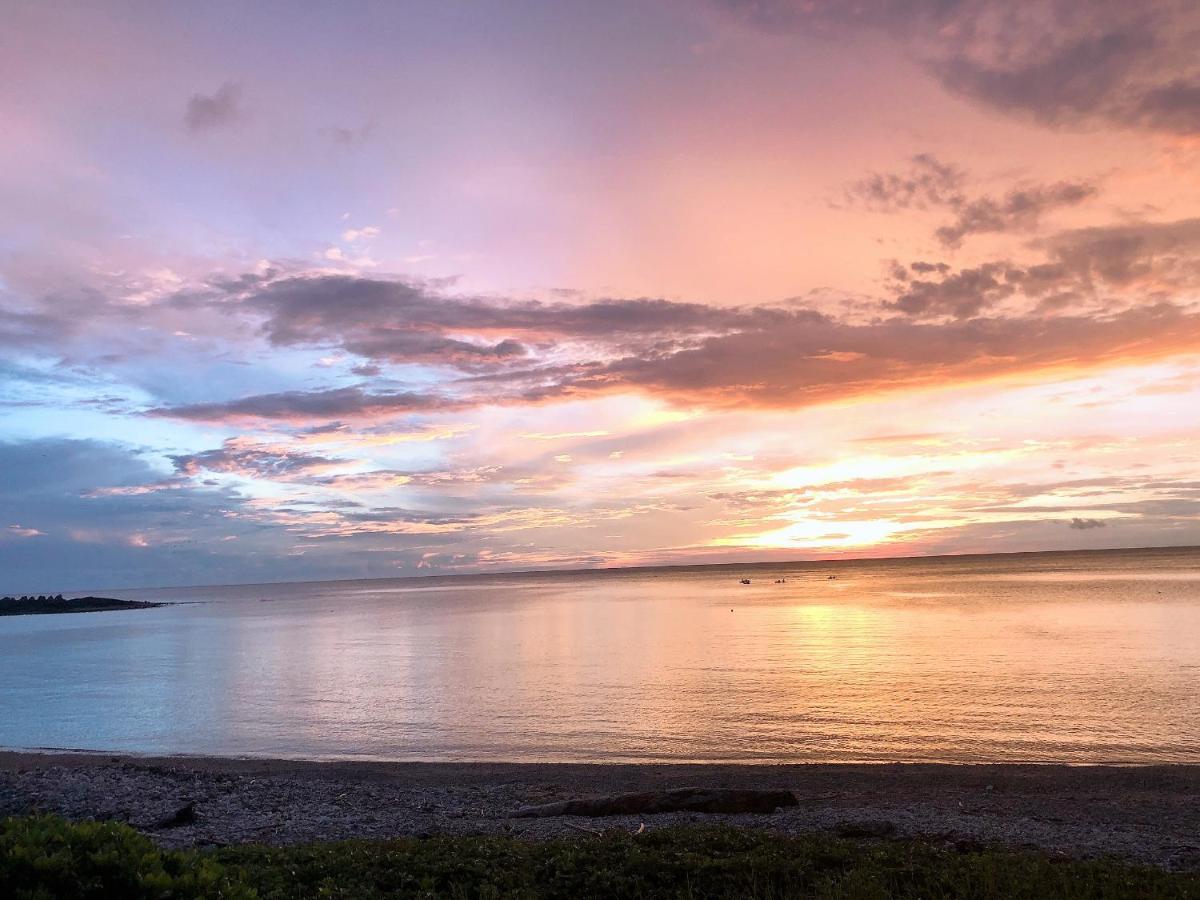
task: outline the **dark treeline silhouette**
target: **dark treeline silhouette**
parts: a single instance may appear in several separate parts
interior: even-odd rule
[[[56,595],[28,595],[0,597],[0,616],[107,611],[127,609],[141,609],[158,607],[163,604],[140,601],[129,601],[91,596],[78,598],[65,599],[61,593]]]

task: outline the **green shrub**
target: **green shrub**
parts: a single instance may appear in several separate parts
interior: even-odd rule
[[[682,827],[651,830],[636,836],[616,830],[599,837],[585,836],[534,842],[505,837],[439,837],[426,840],[354,841],[286,847],[238,846],[216,853],[229,869],[238,869],[264,900],[407,898],[535,898],[539,900],[707,898],[846,900],[952,900],[1010,900],[1090,900],[1094,898],[1200,899],[1200,877],[1107,861],[1062,861],[1045,855],[990,848],[964,852],[919,841],[860,842],[821,835],[786,837],[725,827]]]
[[[127,825],[107,822],[67,822],[51,815],[8,819],[0,822],[0,897],[16,900],[117,900],[164,900],[168,898],[228,898],[232,900],[251,900],[257,893],[230,876],[214,858],[199,853],[165,851]]]
[[[1109,861],[1060,860],[1043,854],[991,848],[957,850],[921,841],[860,842],[821,835],[786,837],[724,827],[657,828],[635,836],[621,831],[536,842],[509,837],[445,837],[375,841],[364,840],[277,847],[243,845],[214,851],[164,851],[128,826],[96,822],[69,823],[51,816],[0,821],[0,898],[18,900],[217,898],[275,900],[405,898],[525,898],[574,900],[619,898],[694,900],[713,898],[844,900],[1010,900],[1200,899],[1200,877]]]

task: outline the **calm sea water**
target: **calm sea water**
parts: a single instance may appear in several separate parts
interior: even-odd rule
[[[125,598],[169,601],[163,609],[0,619],[0,746],[321,758],[571,761],[932,761],[1200,762],[1200,550],[1092,553],[321,583],[119,592]]]

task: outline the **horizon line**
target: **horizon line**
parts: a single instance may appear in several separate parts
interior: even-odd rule
[[[140,587],[93,588],[89,590],[141,591],[273,586],[293,584],[323,584],[360,581],[384,581],[447,578],[495,577],[547,574],[580,574],[690,568],[727,568],[739,566],[803,565],[885,562],[912,560],[960,559],[964,558],[1080,554],[1093,554],[1158,550],[1200,550],[1200,544],[1156,545],[1129,547],[1090,548],[922,554],[890,556],[826,557],[814,559],[764,560],[748,562],[739,561],[704,563],[670,563],[655,565],[603,566],[584,568],[560,568],[518,569],[484,572],[451,572],[346,578],[176,585]],[[76,593],[70,590],[56,593]]]

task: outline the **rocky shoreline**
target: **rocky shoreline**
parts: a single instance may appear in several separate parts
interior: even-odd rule
[[[618,828],[633,830],[685,823],[717,822],[792,834],[821,831],[866,838],[920,837],[953,844],[996,843],[1074,857],[1112,856],[1179,870],[1200,870],[1200,766],[1096,767],[988,765],[645,765],[314,762],[256,759],[115,756],[101,754],[0,752],[0,817],[40,811],[71,817],[126,821],[166,846],[207,846],[254,842],[272,844],[409,835],[505,834],[532,840]],[[582,818],[574,816],[516,817],[521,808],[625,792],[665,791],[684,787],[792,791],[798,803],[770,813],[721,814],[674,812]]]

